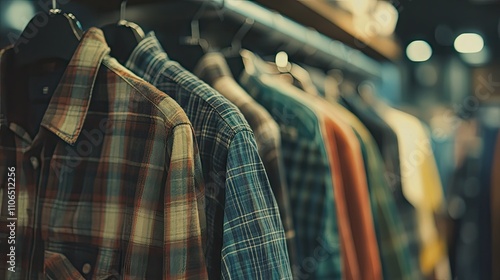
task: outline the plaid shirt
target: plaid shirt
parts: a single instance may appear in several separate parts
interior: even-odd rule
[[[242,89],[234,79],[224,57],[221,53],[212,52],[207,54],[199,61],[194,73],[199,77],[211,85],[230,101],[238,107],[248,122],[254,133],[261,157],[279,208],[281,218],[285,231],[290,262],[292,266],[296,264],[295,245],[295,232],[294,228],[289,195],[285,180],[285,173],[282,155],[280,130],[278,125],[267,111]]]
[[[282,146],[287,183],[289,189],[296,234],[298,266],[293,269],[295,277],[299,279],[341,279],[343,275],[339,236],[334,199],[332,175],[327,151],[321,129],[323,125],[315,112],[310,109],[283,89],[280,84],[273,81],[273,77],[260,72],[263,67],[263,61],[248,51],[242,51],[246,69],[240,80],[242,85],[254,99],[267,109],[280,126]]]
[[[0,51],[1,80],[0,105],[0,183],[2,199],[0,267],[3,279],[207,279],[207,274],[203,253],[203,235],[205,230],[204,205],[204,191],[199,157],[191,125],[182,109],[170,98],[134,75],[107,55],[109,50],[101,30],[92,28],[85,33],[54,94],[42,121],[39,132],[33,140],[22,126],[6,119],[12,106],[5,103],[15,92],[4,92],[5,86],[8,82],[7,64],[14,52],[13,48]],[[8,167],[15,167],[16,201],[15,273],[7,270],[10,266],[6,255],[12,244],[7,244],[8,229],[5,224],[12,215],[6,208],[5,198],[11,173]]]
[[[292,279],[284,231],[276,202],[260,157],[253,132],[237,108],[219,93],[186,70],[176,62],[170,60],[153,33],[150,33],[133,52],[126,65],[131,70],[171,96],[185,111],[192,123],[199,146],[206,188],[206,211],[208,231],[208,239],[206,256],[210,279]]]

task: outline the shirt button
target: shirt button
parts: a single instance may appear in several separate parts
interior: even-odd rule
[[[87,263],[83,265],[82,270],[83,273],[86,274],[90,273],[91,269],[91,265]]]
[[[31,163],[33,167],[35,170],[38,169],[39,165],[39,162],[37,158],[33,156],[33,157],[30,158]]]

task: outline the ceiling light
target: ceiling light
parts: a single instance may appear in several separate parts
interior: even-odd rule
[[[474,33],[464,33],[460,35],[455,39],[454,46],[457,52],[462,53],[477,53],[479,52],[483,49],[484,45],[484,41],[482,37],[478,34]]]
[[[411,42],[408,46],[406,50],[407,57],[412,61],[415,62],[423,62],[429,60],[432,55],[432,49],[430,45],[425,41],[421,40],[418,40]]]

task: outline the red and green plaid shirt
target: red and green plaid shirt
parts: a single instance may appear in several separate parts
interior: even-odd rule
[[[130,72],[111,58],[102,31],[94,28],[87,31],[53,95],[42,121],[38,134],[32,139],[25,128],[8,119],[10,105],[6,104],[7,96],[20,93],[5,91],[5,84],[18,82],[6,79],[14,49],[10,48],[0,51],[0,195],[1,199],[0,242],[0,279],[206,279],[207,273],[204,258],[205,211],[204,191],[201,166],[192,127],[183,110],[169,97]],[[13,174],[8,167],[15,167],[15,212],[11,216],[8,207],[8,183]],[[15,272],[8,271],[10,246],[15,246]],[[15,221],[15,245],[8,243],[10,232],[8,225]]]

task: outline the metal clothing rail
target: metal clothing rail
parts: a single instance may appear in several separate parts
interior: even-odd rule
[[[224,11],[236,14],[242,17],[252,19],[257,23],[270,29],[281,33],[290,39],[298,42],[303,45],[303,49],[314,50],[314,55],[320,55],[325,62],[330,62],[332,67],[339,68],[343,70],[381,79],[381,64],[358,50],[352,48],[338,41],[329,38],[313,29],[305,27],[279,14],[250,1],[234,0],[210,0],[216,4],[222,6]]]

